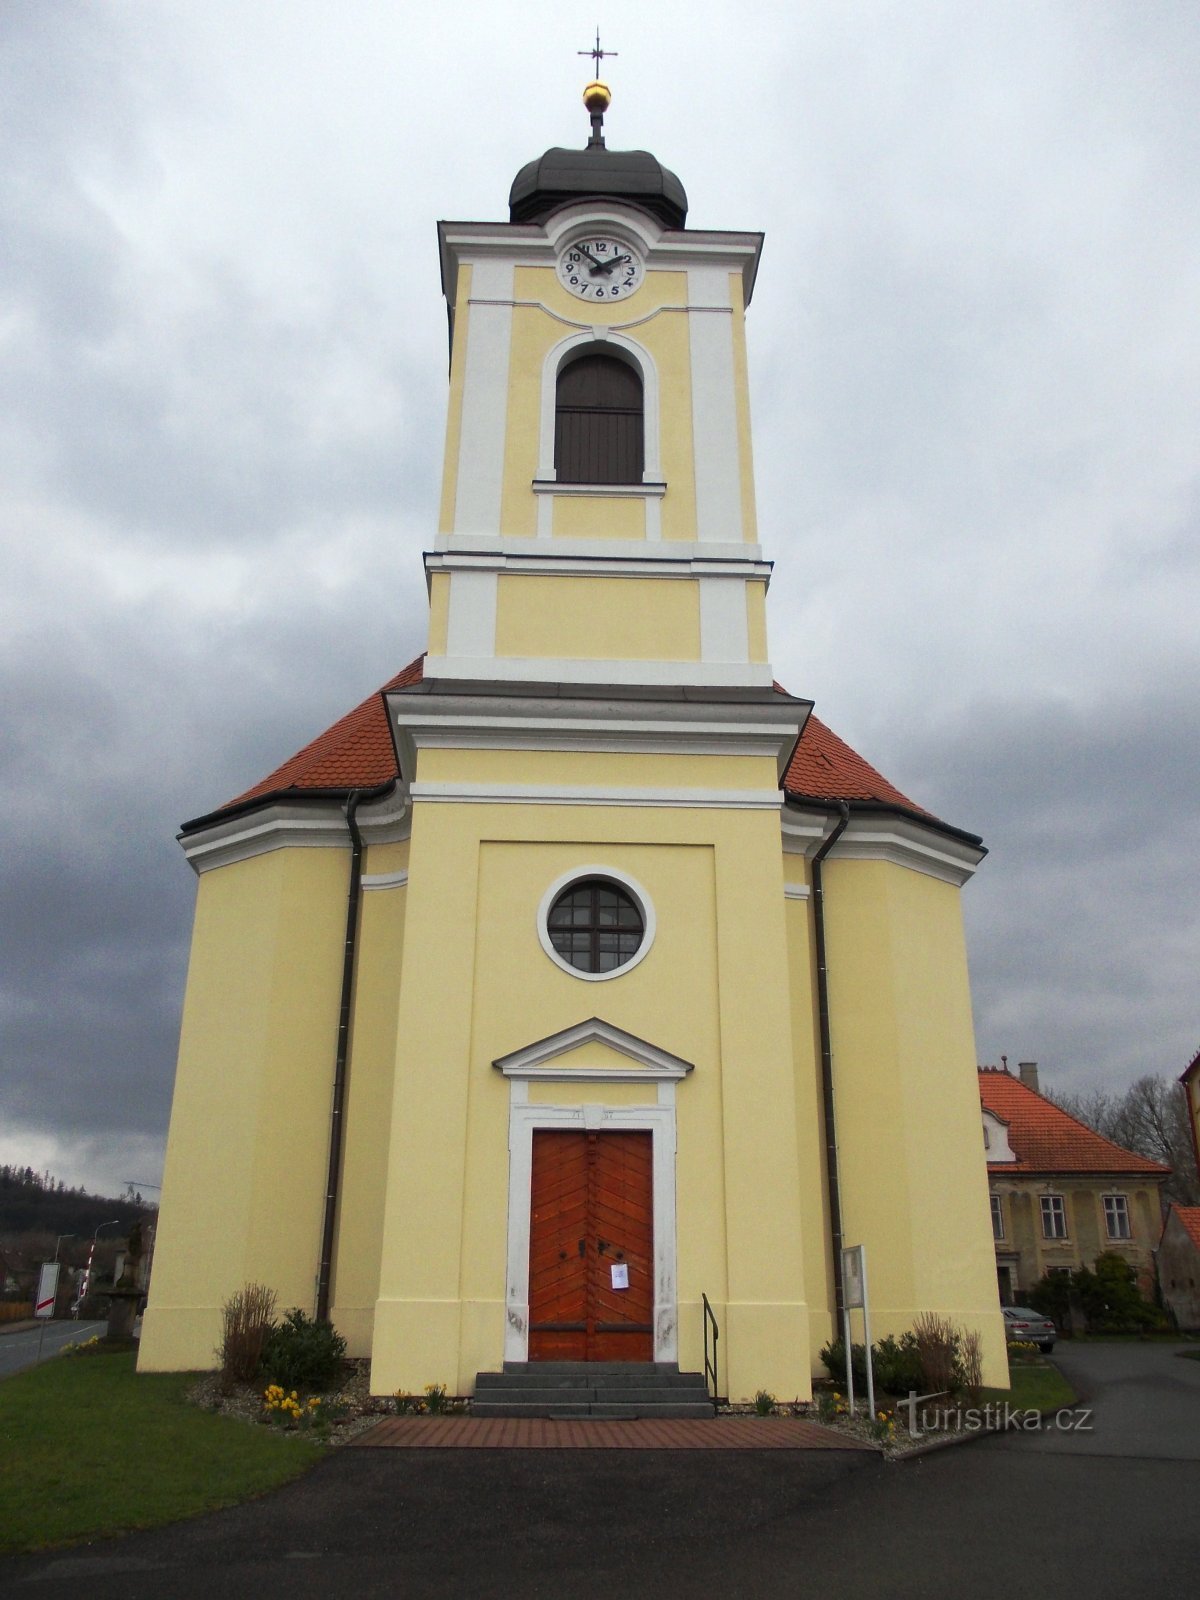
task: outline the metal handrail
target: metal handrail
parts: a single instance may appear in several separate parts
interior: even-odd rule
[[[718,1353],[719,1327],[706,1294],[702,1293],[702,1302],[704,1329],[704,1374],[707,1389],[711,1378],[711,1397],[715,1406],[724,1403],[723,1398],[720,1394],[718,1370]],[[711,1358],[709,1331],[711,1323]]]

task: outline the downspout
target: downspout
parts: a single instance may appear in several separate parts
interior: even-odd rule
[[[849,807],[845,801],[839,801],[840,820],[812,858],[812,893],[813,897],[819,1033],[821,1056],[821,1080],[826,1159],[828,1201],[835,1299],[835,1321],[834,1336],[838,1338],[844,1304],[844,1289],[841,1263],[842,1229],[832,1066],[832,1056],[824,914],[823,862],[847,826],[850,818]]]
[[[316,1300],[316,1320],[327,1321],[329,1313],[331,1267],[343,1150],[343,1118],[347,1073],[348,1046],[356,964],[363,843],[356,819],[359,804],[382,798],[395,789],[395,778],[371,789],[350,791],[345,804],[345,815],[352,848],[340,1003],[330,1121],[329,1155]]]

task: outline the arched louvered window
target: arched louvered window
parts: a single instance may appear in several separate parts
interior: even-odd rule
[[[644,461],[643,425],[644,413],[642,382],[633,366],[607,354],[588,353],[562,367],[557,379],[554,464],[559,483],[641,484]]]

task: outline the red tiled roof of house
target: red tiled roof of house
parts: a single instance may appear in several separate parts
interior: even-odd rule
[[[1168,1221],[1170,1211],[1174,1211],[1194,1245],[1200,1250],[1200,1206],[1181,1206],[1173,1203],[1168,1212]]]
[[[989,1173],[1134,1173],[1166,1177],[1170,1168],[1126,1150],[1092,1130],[1001,1067],[981,1067],[977,1073],[982,1107],[1007,1124],[1009,1144],[1018,1158],[1015,1162],[988,1162]]]
[[[373,787],[398,775],[384,697],[388,692],[422,682],[424,657],[417,658],[368,698],[259,782],[221,807],[222,811],[281,793],[303,794]],[[795,800],[825,804],[841,800],[872,802],[896,807],[935,820],[889,782],[815,716],[811,713],[784,775],[784,791]]]

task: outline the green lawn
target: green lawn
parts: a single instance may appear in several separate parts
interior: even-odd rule
[[[1032,1366],[1013,1363],[1010,1368],[1011,1389],[985,1388],[982,1392],[981,1401],[995,1404],[1007,1402],[1014,1409],[1045,1410],[1056,1407],[1072,1406],[1078,1398],[1061,1372],[1051,1364]]]
[[[323,1455],[322,1447],[311,1440],[254,1427],[196,1409],[183,1399],[194,1374],[135,1374],[132,1354],[56,1358],[0,1383],[0,1552],[26,1551],[102,1535],[163,1524],[250,1498],[299,1476]]]

